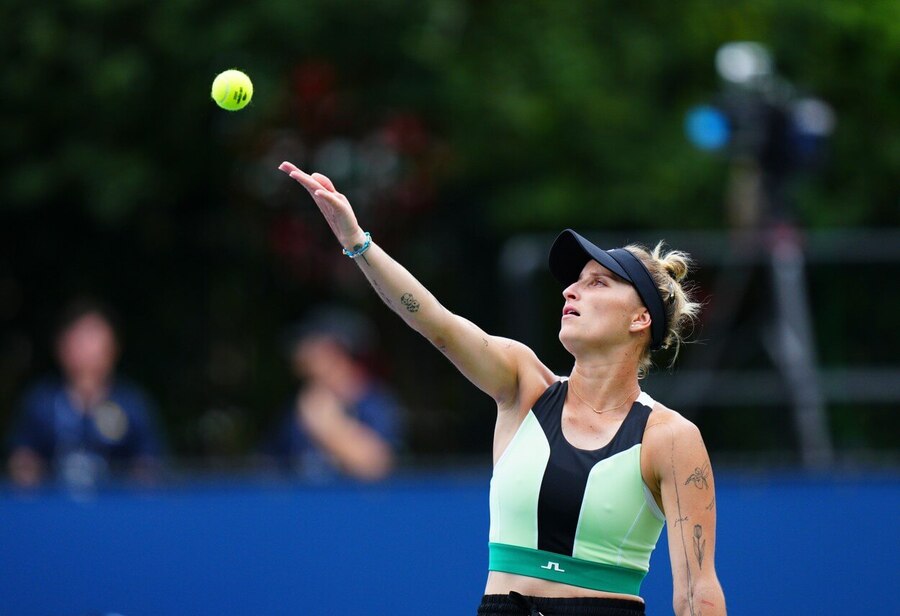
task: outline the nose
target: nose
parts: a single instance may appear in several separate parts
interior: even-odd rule
[[[563,295],[565,299],[577,299],[577,281],[571,284],[563,290]]]

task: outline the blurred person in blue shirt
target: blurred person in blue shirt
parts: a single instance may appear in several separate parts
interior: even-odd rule
[[[155,477],[159,469],[161,454],[161,440],[157,429],[155,409],[141,388],[115,375],[120,351],[119,342],[111,312],[99,302],[83,298],[71,304],[62,314],[54,340],[55,352],[61,375],[44,377],[30,387],[21,398],[10,440],[9,472],[13,481],[22,486],[36,486],[51,476],[71,486],[92,487],[117,471],[124,471],[132,478],[147,480]]]
[[[280,465],[311,481],[326,480],[344,475],[363,480],[377,480],[386,477],[394,466],[396,454],[401,442],[402,409],[395,397],[369,370],[366,360],[372,348],[374,334],[371,324],[358,314],[339,307],[320,307],[312,312],[301,324],[292,328],[287,337],[286,350],[292,372],[302,383],[287,406],[277,430],[266,446],[266,453],[274,457]]]

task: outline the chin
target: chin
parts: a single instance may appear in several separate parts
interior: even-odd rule
[[[571,332],[566,332],[564,327],[562,327],[558,335],[558,338],[562,345],[570,354],[574,355],[574,349],[578,346],[577,342],[577,338],[573,336]]]
[[[602,331],[593,330],[589,332],[570,328],[563,324],[559,331],[558,338],[565,349],[573,356],[577,356],[579,352],[586,352],[612,348],[622,344],[622,340],[618,337]]]

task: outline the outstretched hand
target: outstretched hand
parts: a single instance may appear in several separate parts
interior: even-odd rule
[[[312,197],[335,236],[343,247],[350,249],[365,243],[365,236],[346,197],[336,190],[331,180],[324,175],[319,173],[308,174],[289,162],[285,161],[279,166],[280,170],[287,174],[306,189]]]

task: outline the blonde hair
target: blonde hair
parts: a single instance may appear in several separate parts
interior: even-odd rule
[[[674,348],[674,354],[668,367],[673,365],[679,353],[681,345],[687,336],[686,330],[694,325],[702,305],[694,300],[694,286],[685,280],[693,261],[687,253],[675,250],[665,251],[664,241],[660,241],[652,251],[639,244],[630,244],[624,248],[630,252],[644,264],[657,286],[666,311],[666,322],[667,328],[663,336],[662,349]],[[653,364],[649,339],[639,359],[638,374],[640,379],[645,377]]]

